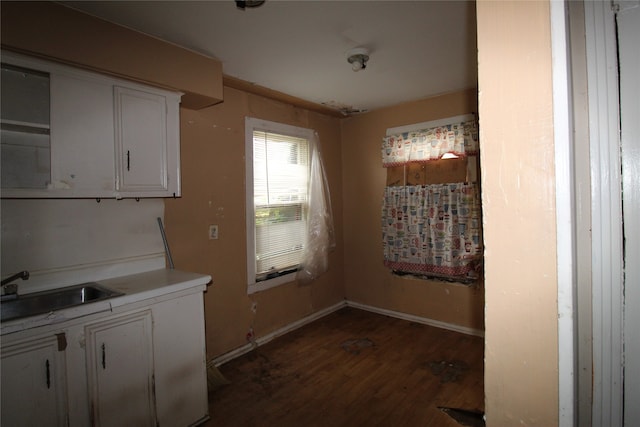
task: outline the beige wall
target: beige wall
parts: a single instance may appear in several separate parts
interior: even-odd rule
[[[0,40],[3,48],[58,61],[116,76],[177,90],[183,92],[182,105],[196,109],[222,102],[222,64],[217,60],[177,46],[139,32],[97,18],[52,2],[21,1],[2,3]]]
[[[387,128],[400,126],[459,115],[477,111],[476,91],[472,89],[399,105],[344,119],[342,127],[342,144],[344,192],[345,268],[345,292],[348,300],[388,310],[392,310],[478,330],[483,330],[483,287],[474,287],[437,281],[426,281],[394,276],[383,264],[381,233],[381,204],[383,191],[386,181],[386,169],[382,167],[380,147]]]
[[[182,198],[166,200],[164,225],[176,268],[213,275],[213,282],[205,295],[208,356],[213,357],[244,345],[248,329],[252,326],[257,336],[263,336],[314,312],[344,300],[342,229],[342,177],[339,119],[226,87],[223,94],[221,66],[218,61],[49,2],[23,2],[2,6],[2,47],[163,86],[186,90],[182,105],[197,108],[220,101],[224,96],[224,103],[198,110],[181,108],[181,158]],[[244,122],[246,116],[312,128],[319,133],[330,186],[338,246],[329,256],[330,271],[306,287],[293,283],[248,296],[246,270]],[[219,240],[208,240],[208,224],[219,225]],[[255,302],[258,306],[255,314],[251,309]],[[28,31],[35,26],[39,28],[38,32]],[[157,70],[171,70],[167,74]]]
[[[209,356],[216,356],[245,344],[246,331],[253,325],[257,336],[263,336],[310,313],[332,305],[344,298],[376,307],[428,318],[472,329],[483,330],[484,288],[395,277],[382,264],[380,213],[382,192],[385,182],[385,169],[381,167],[380,144],[387,128],[447,117],[477,111],[476,90],[467,90],[391,107],[341,120],[225,86],[223,103],[197,111],[181,109],[183,198],[166,200],[165,226],[177,268],[211,274],[215,281],[206,294],[207,347]],[[244,116],[249,116],[313,128],[320,133],[331,190],[338,245],[330,257],[331,270],[311,286],[301,287],[294,283],[249,296],[246,291],[244,172]],[[55,52],[64,57],[73,53],[73,61],[81,62],[86,60],[71,45],[63,49],[51,32],[63,26],[52,26],[46,36],[22,38],[16,29],[11,47],[47,56]],[[73,19],[64,25],[65,31],[83,29],[94,19],[73,13]],[[211,241],[207,238],[208,224],[218,224],[220,239]],[[150,64],[139,73],[146,78],[154,67]],[[93,49],[90,58],[99,58],[100,49]],[[251,311],[252,302],[257,302],[257,313]],[[3,27],[3,35],[15,26]]]
[[[286,104],[225,87],[224,103],[197,111],[182,109],[181,117],[182,199],[166,199],[165,208],[166,231],[176,268],[211,274],[214,280],[205,295],[207,351],[211,358],[246,344],[246,334],[252,325],[258,338],[316,311],[333,305],[343,300],[342,192],[339,120],[297,108]],[[304,286],[292,283],[247,296],[245,209],[245,116],[253,117],[315,129],[319,134],[330,187],[338,247],[329,256],[330,270],[311,284]],[[217,224],[219,228],[219,240],[208,240],[208,224]],[[256,314],[251,311],[253,302],[257,303]]]
[[[215,281],[206,294],[207,350],[211,358],[244,345],[248,327],[253,327],[257,336],[263,336],[304,316],[348,298],[361,303],[482,330],[482,289],[436,282],[425,282],[394,277],[382,266],[380,215],[381,192],[385,181],[385,170],[381,167],[380,144],[387,128],[476,111],[476,94],[472,90],[388,108],[344,120],[224,86],[224,102],[201,110],[181,109],[182,199],[166,199],[165,226],[176,267],[212,275]],[[246,290],[244,151],[244,116],[249,116],[312,128],[319,132],[330,185],[338,248],[330,255],[330,271],[310,286],[301,287],[294,283],[248,296]],[[138,41],[149,42],[138,34],[50,3],[16,4],[3,12],[3,41],[14,49],[96,68],[107,59],[109,64],[119,63],[130,77],[162,84],[153,63],[140,64],[135,54],[125,49],[114,63],[111,52],[131,37]],[[159,56],[172,63],[172,70],[193,69],[195,58],[155,39],[152,49],[165,54]],[[94,33],[90,34],[96,45],[87,42],[81,33],[97,25],[103,26],[115,42],[105,51]],[[195,81],[188,79],[197,91],[207,92],[207,82],[221,78],[218,68],[211,75]],[[46,32],[25,32],[23,24],[34,20],[47,21]],[[220,239],[207,240],[208,224],[218,224]],[[167,77],[178,85],[186,78],[178,74]],[[349,230],[348,238],[343,246],[342,226]],[[346,205],[346,221],[343,221],[343,200]],[[349,267],[346,282],[343,270],[345,264]],[[255,301],[258,307],[255,315],[251,309]]]
[[[488,426],[510,426],[519,425],[552,426],[558,424],[558,376],[555,193],[550,24],[549,3],[540,1],[479,1],[477,5],[479,65],[479,109],[484,222],[486,295],[485,376],[486,413]]]
[[[483,329],[483,308],[486,297],[486,367],[485,378],[487,425],[492,426],[533,425],[557,425],[558,403],[554,178],[551,91],[551,61],[548,2],[528,1],[478,1],[479,106],[476,110],[476,91],[470,90],[385,109],[342,120],[332,118],[229,88],[224,90],[224,103],[198,111],[182,109],[182,199],[166,200],[165,226],[177,268],[212,274],[214,282],[206,294],[207,348],[209,356],[216,356],[244,344],[246,331],[252,324],[259,336],[344,299],[478,329]],[[459,285],[395,278],[382,265],[380,206],[386,173],[380,164],[380,141],[387,128],[472,112],[479,110],[484,219],[486,291]],[[330,257],[330,271],[311,286],[287,285],[249,297],[246,293],[244,198],[244,115],[318,129],[322,139],[337,229],[338,248]],[[57,41],[42,35],[36,38],[41,49],[50,49]],[[219,224],[219,240],[207,240],[208,224]],[[3,4],[3,36],[8,24]],[[65,22],[59,29],[86,24]],[[255,316],[250,309],[253,301],[258,302]]]

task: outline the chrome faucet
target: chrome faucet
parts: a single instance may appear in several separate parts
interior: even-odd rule
[[[10,283],[17,279],[28,280],[29,278],[29,272],[25,270],[15,274],[1,281],[2,292],[1,299],[4,300],[9,299],[13,299],[17,298],[18,294],[18,288],[17,283]]]
[[[25,270],[15,274],[7,278],[2,280],[0,286],[4,286],[9,283],[17,279],[27,280],[29,277],[29,272]]]

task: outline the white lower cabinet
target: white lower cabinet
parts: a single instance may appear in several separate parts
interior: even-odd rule
[[[49,326],[30,329],[2,336],[2,391],[2,426],[102,426],[144,426],[175,427],[195,425],[208,419],[203,293],[188,290],[125,305],[104,313],[99,313]]]
[[[123,425],[148,426],[156,426],[154,394],[152,328],[152,315],[150,309],[141,312],[111,318],[85,326],[87,366],[87,374],[92,425],[101,427],[110,426],[118,427]]]
[[[187,426],[195,424],[208,418],[208,404],[205,341],[203,294],[199,293],[158,303],[154,307],[154,329],[163,332],[154,334],[154,354],[157,418],[160,426]]]
[[[53,334],[48,334],[2,345],[1,372],[1,426],[67,426],[67,409],[64,340],[64,335],[59,337]]]

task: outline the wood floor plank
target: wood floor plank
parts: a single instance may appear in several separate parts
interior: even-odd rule
[[[209,397],[211,419],[205,427],[250,426],[345,426],[430,426],[455,427],[460,425],[437,407],[450,407],[482,412],[484,408],[483,373],[483,339],[352,308],[345,308],[276,339],[250,353],[228,362],[218,369],[231,383],[216,390]]]

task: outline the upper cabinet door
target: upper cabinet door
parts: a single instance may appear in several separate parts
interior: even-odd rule
[[[173,196],[178,194],[175,157],[179,154],[176,143],[176,135],[171,133],[175,127],[175,107],[170,116],[169,105],[173,101],[167,98],[170,94],[153,93],[143,90],[114,86],[117,172],[116,189],[122,198],[132,194],[143,197],[156,195]]]
[[[116,125],[117,190],[121,192],[133,192],[138,193],[148,191],[167,191],[167,128],[166,119],[167,115],[166,100],[163,96],[137,90],[115,86],[114,90]]]
[[[111,84],[103,79],[94,79],[81,75],[56,73],[51,76],[51,137],[52,141],[51,154],[52,180],[49,190],[69,193],[69,197],[113,197],[115,188],[114,175],[114,122]]]
[[[45,190],[51,181],[50,154],[50,77],[48,73],[19,66],[2,63],[1,72],[0,142],[1,178],[3,188],[34,190]]]

